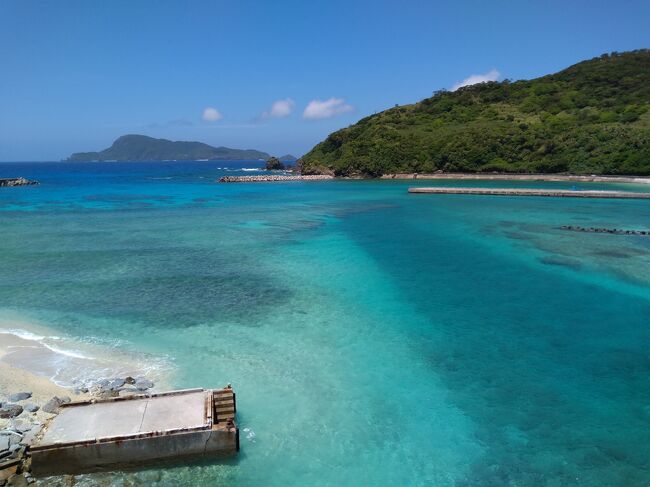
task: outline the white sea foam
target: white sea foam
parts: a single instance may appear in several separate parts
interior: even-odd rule
[[[35,334],[26,330],[11,328],[13,329],[0,329],[0,334],[8,334],[13,335],[24,340],[33,341],[40,341],[46,338],[44,336]],[[50,337],[56,339],[59,337]]]
[[[50,336],[38,335],[32,332],[22,329],[17,329],[14,328],[5,330],[0,329],[0,334],[9,334],[17,337],[23,340],[29,341],[33,341],[55,353],[71,357],[92,360],[94,359],[76,350],[66,350],[66,349],[48,344],[45,340],[57,340],[61,342],[62,338],[57,336]],[[29,348],[39,348],[35,346],[33,347],[26,347]],[[19,348],[14,346],[8,348]],[[22,348],[27,348],[23,346]]]
[[[159,384],[167,378],[171,370],[170,360],[131,351],[128,345],[119,340],[104,341],[91,337],[87,337],[80,340],[70,337],[62,337],[48,334],[46,329],[39,326],[36,332],[27,330],[21,327],[12,326],[7,328],[0,328],[0,334],[15,336],[14,342],[10,341],[5,346],[6,353],[0,359],[9,365],[23,369],[40,376],[46,377],[54,383],[63,387],[78,387],[82,385],[88,385],[101,378],[107,378],[131,376],[145,376]]]

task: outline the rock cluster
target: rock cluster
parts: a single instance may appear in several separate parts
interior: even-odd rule
[[[263,175],[261,176],[225,176],[220,178],[219,182],[231,183],[244,182],[273,182],[296,181],[309,181],[330,180],[335,178],[330,175],[297,175],[293,176],[275,175]]]
[[[26,452],[36,436],[42,428],[42,424],[34,421],[36,417],[27,417],[23,419],[15,419],[27,410],[30,404],[23,406],[11,403],[2,403],[2,410],[11,411],[11,415],[4,418],[10,418],[10,422],[0,429],[0,486],[26,486],[34,481],[30,473]],[[10,395],[8,399],[21,401],[31,397],[31,393],[23,392]]]
[[[9,187],[18,186],[36,185],[38,182],[26,179],[27,178],[18,177],[20,178],[6,178],[0,179],[0,187],[5,186]]]
[[[30,458],[27,452],[29,448],[43,428],[43,423],[39,422],[39,417],[35,414],[39,409],[39,405],[32,403],[16,404],[31,398],[32,392],[22,391],[7,395],[7,401],[0,402],[0,417],[4,420],[0,424],[0,487],[11,486],[27,486],[35,481],[30,473]],[[145,377],[134,377],[103,379],[88,381],[89,385],[77,388],[75,393],[88,393],[95,397],[111,397],[144,393],[154,387],[154,383]],[[40,407],[41,411],[51,414],[57,414],[62,405],[71,402],[71,398],[67,396],[60,397],[56,396]]]
[[[578,226],[564,225],[560,227],[563,230],[592,233],[601,233],[621,235],[650,236],[650,231],[640,230],[633,230],[611,229],[606,228],[584,227]]]
[[[100,379],[94,382],[91,382],[89,386],[84,386],[77,389],[76,392],[81,393],[90,393],[95,396],[102,397],[111,397],[142,393],[154,387],[154,383],[146,378],[141,376],[134,378],[129,376],[124,378]]]

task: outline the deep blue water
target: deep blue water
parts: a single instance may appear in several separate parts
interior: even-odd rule
[[[407,194],[408,185],[433,182],[355,181],[255,184],[216,184],[221,175],[251,174],[257,163],[42,163],[0,164],[0,177],[22,176],[39,180],[40,186],[0,189],[0,327],[42,327],[98,354],[124,354],[148,364],[171,387],[217,387],[231,381],[237,392],[243,449],[236,460],[127,474],[129,482],[165,485],[550,485],[649,485],[650,477],[650,238],[566,232],[560,225],[650,229],[650,201]],[[447,182],[435,184],[570,188],[574,183]],[[640,185],[584,184],[580,188],[650,190]],[[72,381],[79,378],[64,369],[58,379]],[[123,473],[101,478],[120,484]],[[91,485],[98,477],[86,476],[79,480]]]

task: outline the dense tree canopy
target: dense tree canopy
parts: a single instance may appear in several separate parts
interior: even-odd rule
[[[609,174],[650,174],[650,50],[645,49],[630,52],[606,54],[570,67],[558,73],[531,80],[491,82],[464,87],[452,92],[442,90],[416,104],[396,107],[363,119],[356,124],[333,133],[300,160],[303,173],[333,172],[338,175],[362,174],[372,176],[401,172],[461,171],[466,172],[554,172]]]

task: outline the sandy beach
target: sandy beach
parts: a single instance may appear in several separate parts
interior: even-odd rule
[[[1,333],[0,338],[0,401],[7,401],[9,395],[19,392],[31,392],[32,396],[28,399],[17,403],[21,405],[32,403],[41,407],[54,396],[62,397],[67,396],[77,399],[86,398],[87,394],[74,394],[73,389],[58,385],[49,378],[33,370],[12,365],[9,357],[18,350],[26,350],[35,352],[35,361],[38,361],[39,347],[34,345],[31,341],[9,333]],[[52,416],[40,409],[35,413],[24,412],[17,418],[22,420],[29,418],[29,422],[41,422]],[[0,428],[4,427],[10,423],[10,419],[0,419]]]
[[[145,376],[155,382],[155,390],[161,390],[168,387],[162,369],[159,374],[146,367],[151,360],[104,345],[96,345],[61,336],[51,329],[20,319],[0,319],[0,402],[7,401],[9,395],[19,392],[29,392],[33,395],[28,399],[17,403],[23,406],[31,402],[41,407],[55,396],[61,397],[67,396],[74,400],[82,400],[90,395],[79,392],[79,388],[90,388],[96,381],[104,379]],[[51,416],[39,410],[35,413],[23,412],[17,419],[27,419],[31,422],[41,422]],[[6,426],[10,420],[0,418],[0,428]]]

